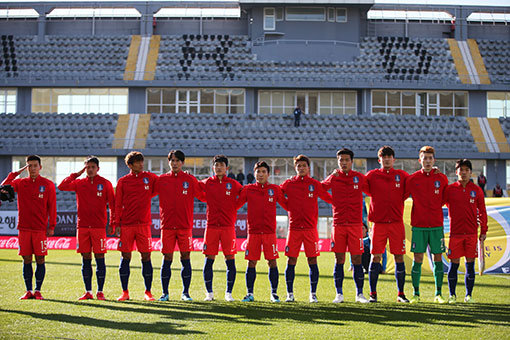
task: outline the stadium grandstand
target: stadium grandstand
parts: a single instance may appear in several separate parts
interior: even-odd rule
[[[488,195],[498,182],[504,189],[510,189],[510,7],[397,4],[367,0],[238,0],[182,1],[50,2],[0,1],[0,176],[23,166],[25,155],[36,153],[43,157],[42,174],[58,184],[67,175],[82,168],[85,156],[92,154],[101,157],[100,173],[114,183],[128,171],[122,157],[131,150],[143,151],[147,169],[159,175],[169,170],[166,156],[171,149],[182,149],[186,155],[186,169],[200,179],[211,175],[211,157],[222,152],[230,158],[232,172],[248,174],[259,159],[271,164],[271,181],[278,184],[295,174],[291,157],[303,153],[312,158],[312,176],[322,181],[337,165],[335,151],[346,146],[356,152],[355,169],[364,172],[377,167],[377,148],[390,144],[396,151],[396,167],[412,173],[419,168],[417,157],[420,146],[431,145],[437,149],[437,166],[453,181],[455,158],[472,158],[474,175],[486,174]],[[321,201],[319,227],[321,238],[329,237],[331,207]],[[57,192],[58,211],[76,211],[74,194]],[[288,224],[283,210],[279,210],[278,225],[284,234]],[[298,105],[303,112],[300,126],[295,128],[293,112]],[[4,203],[0,210],[16,211],[15,203]],[[195,213],[205,213],[205,205],[197,201]],[[157,197],[153,204],[153,213],[158,211]]]

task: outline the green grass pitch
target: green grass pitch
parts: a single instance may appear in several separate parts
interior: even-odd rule
[[[510,339],[510,276],[477,276],[474,291],[475,304],[438,305],[433,303],[434,285],[432,276],[423,276],[421,285],[422,303],[414,305],[396,304],[396,281],[393,275],[380,275],[378,290],[380,303],[364,305],[354,303],[354,285],[351,274],[345,265],[344,295],[347,303],[331,304],[335,294],[332,274],[335,257],[330,253],[323,253],[319,258],[320,277],[318,290],[319,304],[308,304],[309,287],[308,269],[304,255],[300,256],[296,270],[295,294],[298,302],[274,304],[269,302],[269,286],[266,261],[259,262],[255,291],[255,303],[244,303],[240,301],[245,294],[244,273],[247,264],[242,254],[238,254],[236,263],[238,272],[233,294],[236,302],[228,303],[223,300],[226,277],[223,256],[218,256],[214,268],[214,286],[216,301],[204,303],[204,286],[202,277],[203,255],[197,252],[192,253],[193,276],[191,294],[195,301],[186,303],[179,300],[181,287],[180,261],[175,258],[170,285],[171,302],[146,302],[142,300],[144,291],[139,256],[134,253],[131,264],[130,292],[132,300],[127,302],[114,301],[121,291],[118,275],[119,253],[112,251],[107,254],[106,301],[91,300],[82,302],[76,300],[84,291],[81,276],[81,257],[73,251],[50,250],[47,259],[47,272],[42,291],[45,301],[28,300],[23,302],[17,299],[25,292],[21,272],[22,264],[16,250],[0,250],[0,339],[136,339],[191,338],[243,339],[247,338],[270,339],[330,339],[345,338],[368,339]],[[156,298],[160,296],[159,270],[162,255],[155,252],[153,256],[154,274],[153,293]],[[285,260],[282,253],[279,262],[280,276],[279,295],[283,300],[286,294],[284,278]],[[460,301],[464,293],[463,276],[459,276],[458,296]],[[413,293],[409,275],[407,275],[406,292],[409,297]],[[448,297],[446,276],[442,295]],[[365,295],[368,295],[368,280],[365,276]]]

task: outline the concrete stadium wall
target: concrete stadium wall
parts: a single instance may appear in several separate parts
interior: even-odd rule
[[[0,30],[1,34],[9,34],[21,36],[22,35],[37,35],[38,31],[38,25],[36,20],[0,20]]]
[[[52,21],[47,21],[45,27],[46,35],[92,35],[94,24],[94,35],[125,35],[140,34],[140,22],[137,20],[96,20],[93,24],[91,20],[50,20]]]
[[[510,40],[510,26],[500,25],[494,25],[490,24],[478,25],[468,25],[468,37],[474,39],[480,39],[501,40]]]
[[[374,31],[376,36],[407,36],[413,38],[451,38],[450,24],[434,23],[419,23],[389,22],[376,22],[372,24],[376,27]]]
[[[210,19],[202,20],[202,34],[220,34],[243,35],[248,35],[248,25],[247,20],[243,19],[235,20],[237,19],[217,19],[213,20]],[[200,20],[196,19],[178,19],[174,20],[157,20],[154,34],[165,35],[196,34],[200,34]]]

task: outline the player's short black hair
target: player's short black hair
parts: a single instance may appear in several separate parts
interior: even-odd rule
[[[180,150],[171,150],[168,155],[168,160],[170,161],[172,157],[173,156],[174,156],[179,160],[183,162],[185,161],[185,154]]]
[[[467,166],[472,172],[472,164],[470,160],[466,159],[460,159],[456,161],[455,170],[458,170],[460,167],[465,166]]]
[[[354,160],[354,155],[353,151],[347,148],[343,148],[339,150],[338,150],[336,155],[338,159],[341,155],[349,155],[352,162],[353,158]]]
[[[41,160],[40,156],[36,155],[30,155],[26,157],[26,163],[28,163],[30,161],[38,161],[39,165],[41,165]]]
[[[301,161],[305,161],[309,167],[310,165],[310,159],[306,156],[301,154],[297,156],[296,156],[293,158],[294,164],[295,167],[297,163]]]
[[[95,156],[90,155],[90,156],[87,157],[84,163],[84,164],[91,163],[89,162],[95,163],[99,168],[99,159]]]
[[[257,162],[254,166],[254,172],[259,168],[266,168],[268,173],[270,173],[270,166],[264,161],[261,161]]]
[[[213,158],[213,164],[218,163],[224,163],[228,168],[228,159],[225,155],[221,154],[219,155],[215,155]]]
[[[378,158],[386,156],[391,156],[395,157],[395,153],[392,147],[386,145],[382,147],[378,150]]]
[[[137,151],[132,151],[125,156],[125,161],[126,165],[132,164],[139,161],[144,161],[144,157],[142,153]]]

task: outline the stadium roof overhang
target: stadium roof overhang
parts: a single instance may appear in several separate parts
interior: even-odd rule
[[[354,5],[373,5],[377,2],[374,0],[238,0],[242,4],[278,4],[283,5],[292,4],[315,5],[349,5],[347,4]]]

